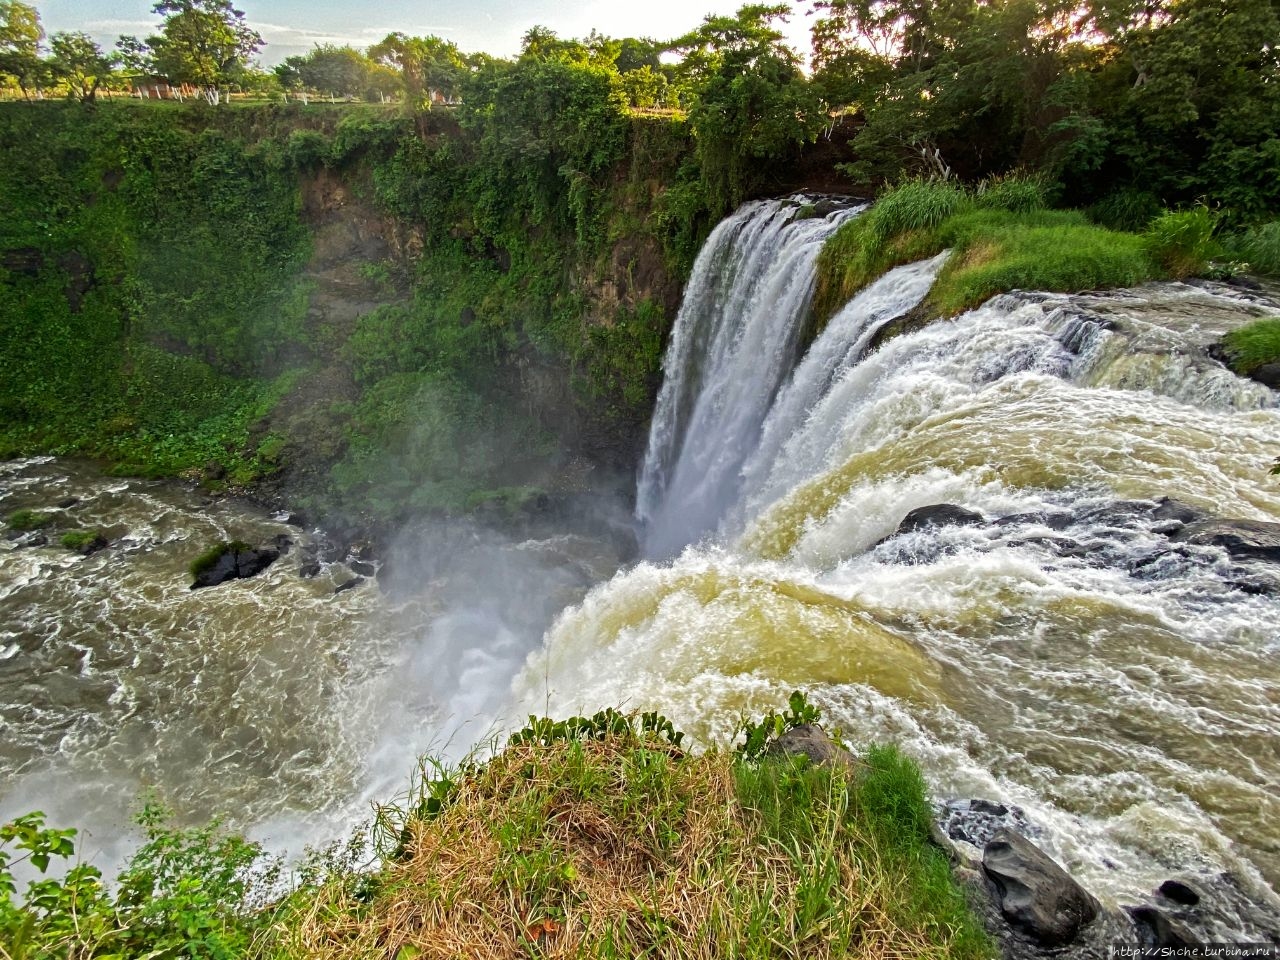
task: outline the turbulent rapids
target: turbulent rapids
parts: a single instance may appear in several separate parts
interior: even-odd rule
[[[662,711],[703,742],[727,742],[742,712],[762,713],[802,687],[851,742],[896,741],[922,764],[937,798],[986,797],[1020,805],[1041,841],[1091,890],[1118,903],[1175,874],[1232,874],[1254,900],[1274,904],[1280,872],[1280,567],[1188,534],[1209,518],[1280,522],[1280,480],[1267,474],[1280,449],[1280,394],[1234,375],[1205,354],[1223,333],[1280,307],[1227,286],[1168,283],[1093,295],[1007,293],[964,315],[885,339],[886,325],[922,304],[947,255],[895,269],[862,291],[805,346],[818,251],[858,206],[800,219],[797,200],[751,203],[716,229],[699,258],[667,354],[635,509],[645,561],[625,569],[609,544],[565,536],[515,542],[456,530],[433,533],[396,561],[416,582],[408,596],[384,597],[372,584],[335,595],[348,570],[337,558],[314,580],[301,579],[297,551],[256,580],[189,594],[183,572],[196,544],[230,536],[259,542],[290,531],[278,522],[157,485],[109,481],[58,460],[7,464],[0,481],[5,513],[75,495],[79,522],[108,528],[116,547],[91,557],[9,543],[0,551],[0,815],[54,803],[59,819],[117,832],[131,798],[150,786],[191,816],[232,808],[259,835],[290,842],[319,837],[368,799],[395,790],[415,754],[449,741],[453,748],[528,712],[562,715],[611,705]],[[964,522],[902,524],[911,512],[940,505]]]

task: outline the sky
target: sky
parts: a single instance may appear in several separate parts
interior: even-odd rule
[[[663,39],[681,35],[698,25],[706,13],[732,14],[745,0],[492,0],[379,0],[375,3],[345,2],[338,0],[239,0],[236,5],[267,42],[258,59],[269,67],[292,55],[304,53],[319,42],[366,47],[394,31],[417,35],[434,34],[455,42],[465,52],[484,51],[501,57],[518,53],[521,35],[536,23],[550,28],[564,37],[583,37],[593,28],[613,37],[648,36]],[[112,46],[120,33],[144,36],[155,32],[161,19],[150,13],[154,0],[34,0],[47,33],[84,30],[105,47]],[[802,5],[784,28],[792,45],[802,56],[808,53],[808,19]]]

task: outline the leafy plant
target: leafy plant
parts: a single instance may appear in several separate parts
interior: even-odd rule
[[[737,748],[738,755],[747,760],[758,760],[763,757],[770,743],[788,731],[799,726],[816,723],[820,718],[820,712],[817,707],[809,703],[801,690],[791,693],[787,707],[779,714],[771,711],[756,723],[743,718],[735,735],[743,735],[745,739]]]

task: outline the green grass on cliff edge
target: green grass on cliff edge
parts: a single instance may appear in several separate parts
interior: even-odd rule
[[[845,224],[825,246],[820,256],[815,311],[822,324],[863,287],[896,266],[927,258],[949,248],[953,253],[927,297],[925,308],[936,315],[952,315],[981,304],[993,295],[1013,289],[1068,291],[1132,285],[1163,275],[1143,237],[1098,227],[1077,211],[1049,210],[1033,182],[1009,178],[976,195],[953,183],[911,180],[883,194],[869,211]]]
[[[216,829],[174,831],[153,804],[143,810],[147,841],[109,892],[95,867],[78,864],[60,881],[43,877],[16,900],[0,897],[0,940],[19,956],[157,956],[275,958],[367,958],[576,956],[585,958],[682,957],[882,957],[977,960],[993,950],[952,877],[944,854],[928,842],[930,811],[919,769],[893,748],[872,748],[846,770],[811,766],[806,759],[770,756],[764,747],[786,728],[816,715],[797,693],[788,712],[745,727],[749,742],[737,751],[690,752],[670,723],[655,713],[634,717],[611,710],[562,722],[534,719],[490,760],[453,769],[426,760],[414,789],[399,805],[380,809],[373,834],[381,858],[372,871],[360,863],[363,834],[306,860],[286,890],[278,868],[259,847]],[[15,892],[10,864],[28,859],[42,874],[52,861],[74,858],[74,831],[47,829],[39,813],[0,826],[0,888]]]

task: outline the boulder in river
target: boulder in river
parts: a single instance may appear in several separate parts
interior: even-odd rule
[[[937,504],[918,508],[909,512],[897,528],[896,534],[900,535],[933,526],[977,525],[985,522],[984,514],[953,504]]]
[[[1273,563],[1280,563],[1280,524],[1240,519],[1211,519],[1189,523],[1169,536],[1172,540],[1196,545],[1221,547],[1235,560],[1257,560]]]
[[[982,869],[995,886],[1001,913],[1009,923],[1044,947],[1058,947],[1071,943],[1085,926],[1098,916],[1099,903],[1046,854],[1019,833],[1006,829],[998,832],[984,848]]]
[[[208,550],[192,563],[190,571],[195,579],[191,586],[192,590],[215,586],[234,579],[245,579],[258,575],[280,557],[279,550],[271,548],[254,548],[242,542],[237,541],[218,544]]]

